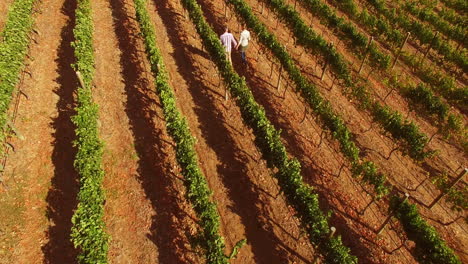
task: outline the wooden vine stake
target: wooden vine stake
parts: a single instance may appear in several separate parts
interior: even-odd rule
[[[330,229],[330,233],[329,238],[331,239],[334,235],[336,231],[336,228],[332,226]],[[314,258],[313,263],[313,264],[317,264],[319,259],[319,254],[317,253]]]
[[[330,233],[329,237],[330,239],[334,236],[336,232],[336,229],[333,225],[330,229]]]
[[[366,52],[362,60],[360,67],[358,71],[358,74],[360,74],[362,70],[366,59],[370,50],[371,45],[373,41],[374,37],[372,36],[369,41],[366,51]]]
[[[393,210],[381,226],[376,232],[379,236],[388,224],[393,216],[394,216],[395,212]],[[410,195],[407,193],[405,193],[405,198],[402,202],[402,203],[406,201],[408,199]]]
[[[440,32],[436,32],[436,33],[430,43],[419,64],[422,64],[424,61],[426,57],[430,51],[430,48],[431,50],[433,44],[439,33]]]
[[[228,89],[226,85],[225,90],[225,100],[228,101],[229,97],[228,93]]]
[[[300,123],[302,124],[306,119],[308,112],[308,107],[306,106],[304,111],[304,115]]]
[[[76,74],[80,84],[83,89],[86,89],[81,73],[78,71],[76,71]]]
[[[325,76],[326,71],[329,65],[330,61],[329,57],[327,55],[326,59],[325,64],[323,68],[322,74],[320,79],[322,80],[320,81],[323,81]],[[331,42],[330,45],[330,50],[333,46],[333,42]]]
[[[450,190],[453,186],[454,186],[467,174],[468,170],[468,168],[465,168],[458,176],[449,186],[446,190],[442,191],[440,195],[436,197],[436,199],[429,205],[429,209],[433,209],[431,208],[438,203]]]
[[[329,62],[328,59],[327,59],[323,68],[322,74],[320,79],[322,80],[320,81],[323,81],[325,76],[326,71],[328,67]]]
[[[408,40],[410,36],[411,33],[409,32],[407,32],[407,35],[405,39],[399,49],[399,51],[398,51],[394,61],[391,68],[393,70],[396,64],[404,46]]]
[[[279,71],[279,75],[277,85],[277,91],[281,90],[280,89],[282,76],[283,67],[281,66]]]

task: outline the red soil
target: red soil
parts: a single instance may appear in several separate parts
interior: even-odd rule
[[[22,95],[15,126],[24,139],[17,137],[10,140],[17,150],[9,154],[4,175],[7,189],[1,193],[2,207],[14,205],[18,210],[13,214],[2,217],[2,230],[7,230],[12,236],[3,242],[12,249],[8,252],[2,252],[0,259],[9,263],[41,263],[46,260],[68,262],[75,257],[69,241],[70,219],[74,205],[77,185],[72,163],[74,152],[71,142],[73,138],[73,127],[69,119],[74,102],[71,72],[67,69],[72,61],[70,55],[71,25],[70,21],[74,7],[69,1],[55,0],[47,2],[47,6],[40,4],[36,7],[43,11],[36,16],[36,28],[41,34],[33,36],[37,42],[30,48],[30,56],[33,60],[28,62],[27,69],[31,75],[25,74],[24,80],[19,87],[28,96],[27,100]],[[9,201],[8,197],[17,197]]]
[[[105,171],[104,187],[106,191],[105,218],[107,231],[111,235],[109,258],[110,263],[203,263],[202,257],[190,241],[197,232],[196,216],[185,196],[185,187],[174,154],[174,144],[166,131],[164,118],[135,17],[132,0],[111,0],[107,1],[92,1],[95,40],[94,45],[96,65],[93,96],[100,109],[100,136],[105,144],[103,163]],[[302,235],[299,226],[272,176],[274,172],[268,168],[255,145],[251,130],[244,125],[239,110],[233,100],[224,101],[225,89],[214,65],[205,51],[192,23],[186,18],[179,0],[149,1],[148,8],[157,33],[157,43],[162,52],[179,108],[187,120],[193,135],[197,140],[196,148],[200,166],[206,177],[221,217],[221,234],[225,237],[227,255],[239,239],[247,238],[248,242],[231,263],[312,263],[315,253],[306,236]],[[76,205],[77,176],[73,168],[74,151],[74,127],[70,120],[75,102],[73,92],[78,82],[70,65],[73,61],[72,33],[76,0],[53,0],[39,6],[41,12],[36,16],[37,43],[32,43],[28,72],[21,87],[29,99],[22,97],[15,126],[25,139],[15,138],[11,141],[16,151],[10,153],[3,178],[6,186],[0,189],[0,263],[75,263],[76,252],[69,240],[72,213]],[[292,82],[283,73],[280,90],[276,90],[279,73],[276,64],[254,39],[248,51],[249,69],[242,68],[239,53],[233,53],[234,67],[243,76],[274,125],[282,131],[282,138],[290,154],[301,162],[305,181],[319,192],[322,209],[334,211],[330,222],[362,263],[416,263],[410,251],[414,245],[406,239],[395,218],[380,236],[374,233],[388,216],[386,201],[374,202],[367,193],[370,189],[351,177],[348,163],[340,153],[338,144],[325,133],[312,114],[303,115],[307,107],[295,92]],[[329,90],[332,81],[328,75],[322,83],[317,79],[319,59],[288,43],[287,48],[304,72],[345,120],[363,151],[362,156],[377,163],[393,184],[402,190],[410,192],[414,200],[428,205],[439,192],[427,179],[426,173],[443,170],[453,172],[468,159],[458,149],[436,137],[428,147],[440,150],[438,158],[419,164],[397,151],[389,159],[385,158],[395,146],[393,140],[384,136],[376,124],[372,126],[371,117],[343,96],[338,85]],[[445,201],[430,210],[422,209],[422,215],[432,224],[465,261],[466,225],[461,219],[448,226],[438,222],[451,222],[456,216]],[[200,0],[208,21],[220,35],[225,22],[223,1]],[[285,44],[292,34],[268,12],[258,16]],[[310,21],[308,13],[300,9],[302,16],[329,41],[337,41],[332,32],[315,21]],[[394,93],[385,102],[406,114],[409,108],[404,99]],[[412,112],[408,114],[429,136],[437,130],[431,123]],[[371,88],[380,96],[388,91],[378,75],[370,75]],[[239,22],[230,10],[228,23],[238,38]],[[349,60],[357,64],[357,58],[342,44],[337,48]],[[7,3],[0,3],[0,29]],[[258,0],[246,0],[257,12]],[[422,182],[417,190],[410,190]]]
[[[0,2],[0,32],[2,31],[7,18],[8,11],[9,7],[13,1],[14,0],[4,0]]]

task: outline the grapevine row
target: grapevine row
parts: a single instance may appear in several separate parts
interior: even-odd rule
[[[367,49],[369,41],[366,36],[358,31],[354,25],[343,18],[337,16],[336,12],[320,0],[304,0],[300,2],[314,15],[318,17],[323,25],[337,30],[341,33],[341,37],[345,37],[351,40],[351,47],[359,53],[360,58],[362,58]],[[369,48],[371,66],[376,67],[382,70],[389,68],[391,57],[378,49],[376,44],[373,42]]]
[[[439,16],[452,24],[452,25],[457,26],[466,27],[468,23],[466,16],[462,15],[458,15],[456,12],[451,9],[445,8],[441,8],[443,9],[438,12]]]
[[[467,1],[463,0],[439,0],[442,2],[448,7],[458,11],[459,12],[463,15],[467,14],[468,12],[468,5]]]
[[[421,263],[433,263],[462,264],[459,258],[454,254],[453,250],[448,247],[443,239],[438,234],[434,227],[430,226],[421,216],[418,211],[416,205],[410,203],[406,200],[396,197],[392,197],[391,202],[391,206],[396,213],[396,216],[402,225],[405,232],[410,240],[414,241],[417,247],[415,257]]]
[[[35,0],[25,0],[23,1],[17,0],[12,3],[3,31],[0,34],[0,142],[4,142],[8,133],[7,124],[8,120],[7,113],[12,97],[13,92],[20,79],[20,74],[24,67],[25,56],[27,55],[30,39],[29,35],[33,27],[33,20],[32,13]],[[3,154],[4,150],[1,146],[0,154]]]
[[[353,82],[350,69],[348,67],[348,62],[337,52],[336,48],[328,44],[321,36],[317,34],[308,26],[304,22],[298,13],[292,6],[288,5],[282,0],[267,1],[268,5],[274,9],[291,30],[297,40],[298,44],[302,45],[314,53],[319,52],[330,64],[332,69],[336,74],[339,79],[343,80],[346,87],[352,90],[347,94],[356,98],[363,108],[369,110],[373,116],[375,121],[379,122],[385,130],[391,134],[395,139],[400,141],[405,153],[414,159],[419,161],[431,156],[433,152],[424,150],[429,140],[427,136],[420,131],[416,124],[403,119],[402,115],[388,107],[381,104],[372,98],[367,88],[362,85],[357,85]],[[282,64],[286,64],[293,59],[284,51],[276,48],[271,51],[280,58],[279,59]],[[264,34],[259,38],[265,46],[272,42],[280,45],[278,41],[273,35],[266,37],[268,35]],[[295,64],[284,68],[289,72],[294,71]]]
[[[282,192],[284,193],[289,204],[293,206],[312,244],[315,245],[328,263],[357,263],[357,258],[349,254],[349,249],[342,244],[341,237],[330,237],[328,221],[329,213],[322,212],[319,206],[318,195],[314,193],[312,187],[304,184],[301,174],[301,166],[297,160],[289,158],[285,147],[280,139],[280,134],[266,117],[265,111],[255,100],[244,79],[237,74],[227,60],[218,37],[206,21],[202,11],[196,0],[181,0],[202,40],[203,44],[215,63],[227,87],[235,99],[236,103],[240,109],[244,122],[252,129],[255,136],[255,143],[262,153],[269,167],[274,167],[278,170],[275,174]]]
[[[345,132],[349,135],[348,129],[337,115],[333,114],[329,107],[329,103],[322,99],[313,85],[306,81],[298,69],[294,65],[285,50],[276,40],[276,39],[255,16],[249,6],[241,0],[227,0],[227,3],[232,4],[236,12],[248,26],[250,28],[257,33],[258,39],[263,42],[282,63],[283,67],[290,73],[290,76],[296,83],[297,88],[304,98],[318,114],[324,122],[332,131],[334,136],[339,140],[342,145],[342,152],[348,157],[342,142],[348,142],[347,146],[351,146],[354,153],[358,156],[359,150],[349,138],[344,140],[336,135],[341,131]],[[415,206],[406,201],[401,201],[395,194],[388,197],[393,201],[400,201],[391,203],[391,207],[396,213],[405,228],[409,237],[416,242],[416,246],[421,250],[418,255],[422,258],[429,259],[435,263],[461,263],[458,258],[439,236],[435,229],[426,223],[419,214]],[[371,166],[363,173],[370,173],[380,175],[377,170],[374,164],[370,162],[364,162],[363,168],[368,164]],[[339,131],[335,130],[327,121],[327,116],[331,116],[336,120],[334,124],[339,124]],[[387,188],[388,184],[383,176],[382,178],[373,178],[384,181],[380,183],[370,183],[376,186],[382,185]],[[353,167],[353,174],[355,171],[357,161],[352,161]],[[366,175],[364,175],[364,181],[369,182]],[[287,61],[281,58],[289,58]]]
[[[414,16],[418,18],[423,22],[428,22],[437,30],[456,41],[462,43],[465,39],[466,35],[466,31],[464,27],[452,26],[447,22],[441,19],[437,16],[435,12],[430,9],[424,9],[418,7],[416,2],[405,2],[403,5],[403,9],[407,11]]]
[[[341,32],[341,38],[346,37],[352,41],[348,46],[356,51],[360,50],[361,53],[365,52],[365,50],[368,44],[368,40],[366,36],[358,31],[354,25],[337,16],[335,11],[319,0],[303,0],[303,5],[307,7],[308,11],[320,18],[321,23],[331,28],[338,28]],[[438,97],[431,92],[430,96],[421,97],[424,100],[412,100],[415,99],[412,95],[416,93],[420,90],[419,87],[413,87],[407,86],[402,93],[405,96],[420,105],[430,113],[438,116],[441,123],[445,123],[450,124],[449,119],[461,120],[461,118],[453,114],[448,113],[449,106]],[[370,66],[373,67],[380,65],[382,70],[387,68],[391,57],[385,54],[373,42],[368,49],[370,56]],[[457,131],[461,129],[453,129],[453,125],[450,130],[445,129],[448,135],[452,130]],[[362,60],[362,55],[360,57]],[[424,90],[430,92],[426,89]]]
[[[330,103],[320,95],[316,87],[303,76],[300,69],[296,65],[286,50],[277,40],[255,16],[249,7],[242,0],[230,0],[228,3],[232,4],[236,12],[257,35],[259,40],[277,57],[285,70],[296,85],[296,88],[310,106],[319,116],[326,128],[330,130],[332,135],[340,144],[340,148],[343,154],[348,158],[352,165],[353,176],[358,177],[362,176],[364,181],[374,186],[375,191],[381,196],[386,194],[391,190],[384,184],[386,180],[383,174],[376,173],[376,167],[374,163],[367,161],[361,163],[359,157],[359,149],[355,144],[351,138],[351,133],[340,116],[334,112]]]
[[[402,53],[400,57],[404,62],[412,68],[422,81],[431,85],[431,88],[435,90],[445,98],[462,109],[467,108],[466,103],[468,100],[468,89],[464,88],[460,89],[456,87],[456,83],[454,77],[449,77],[440,71],[436,69],[425,66],[418,61],[414,55],[409,55]],[[364,10],[360,13],[357,13],[357,7],[353,0],[347,0],[343,2],[335,2],[340,10],[356,20],[360,25],[364,27],[375,35],[385,35],[387,42],[382,42],[382,44],[388,48],[396,48],[403,42],[404,34],[384,20],[373,15]]]
[[[423,83],[416,85],[402,83],[395,75],[383,82],[400,91],[400,93],[410,100],[412,107],[419,107],[426,113],[429,115],[430,119],[435,118],[436,124],[439,128],[439,132],[447,138],[449,138],[453,135],[460,137],[456,139],[462,146],[465,152],[468,150],[468,145],[467,136],[463,133],[465,126],[461,116],[455,113],[451,113],[449,105],[444,102],[439,96],[435,95],[429,87]]]
[[[440,55],[444,56],[445,60],[453,62],[464,72],[468,72],[468,58],[465,52],[455,50],[449,43],[433,32],[423,24],[417,21],[412,21],[402,14],[398,14],[385,6],[385,1],[381,0],[365,0],[369,3],[379,12],[385,16],[393,25],[397,25],[407,31],[412,33],[419,41],[420,45],[427,44],[432,44],[432,48],[437,51]]]
[[[416,105],[423,106],[426,111],[431,115],[434,115],[439,118],[439,122],[444,123],[439,125],[440,131],[449,137],[453,131],[457,132],[460,136],[459,140],[465,151],[468,149],[468,142],[464,133],[463,135],[464,125],[460,116],[448,112],[449,107],[438,97],[433,94],[432,91],[422,84],[415,87],[410,85],[408,86],[402,86],[398,81],[391,77],[389,84],[399,89],[410,101]],[[293,29],[294,33],[299,33],[294,37],[307,36],[307,32],[301,32],[297,22],[293,22],[296,18],[300,20],[299,15],[295,16],[293,13],[293,8],[289,7],[289,12],[280,13],[280,15],[288,24]],[[396,123],[401,122],[402,116],[396,113],[392,114],[389,108],[383,107],[385,108],[378,109],[376,115],[377,118],[386,118],[386,116],[391,115],[392,119],[391,118],[392,123]],[[459,191],[449,193],[449,200],[454,204],[455,208],[460,208],[460,204],[459,199],[454,199],[454,197],[467,197],[460,194],[460,191]],[[369,102],[370,98],[368,93],[359,89],[356,89],[358,99],[364,102]],[[270,5],[275,5],[275,0],[270,1]],[[305,37],[306,41],[312,39]],[[390,126],[394,124],[387,124]]]
[[[102,167],[103,144],[98,137],[98,106],[93,102],[91,89],[94,72],[93,35],[93,27],[90,0],[77,0],[75,29],[73,30],[75,39],[72,45],[76,62],[72,67],[81,74],[84,87],[80,85],[77,91],[77,100],[76,115],[72,116],[72,121],[75,125],[77,138],[74,143],[77,149],[74,165],[79,177],[80,186],[77,198],[78,202],[77,208],[72,218],[71,240],[79,251],[78,263],[107,263],[107,257],[109,237],[105,230],[105,224],[103,220],[105,196],[102,187],[102,182],[104,175]]]
[[[147,0],[134,0],[135,3],[136,15],[145,44],[147,56],[151,66],[151,70],[155,78],[156,91],[160,99],[162,105],[167,128],[169,134],[176,144],[176,158],[182,169],[182,173],[185,179],[185,183],[187,191],[187,196],[191,203],[199,219],[199,223],[203,231],[202,238],[202,246],[206,252],[205,253],[207,263],[228,263],[229,258],[224,255],[225,245],[224,240],[219,233],[220,217],[215,203],[211,201],[211,192],[205,177],[198,165],[198,160],[196,152],[194,148],[195,140],[191,134],[187,122],[178,109],[176,105],[176,98],[172,89],[168,83],[169,78],[164,63],[161,53],[156,43],[156,33],[149,16],[145,5]],[[242,243],[246,243],[244,239]]]

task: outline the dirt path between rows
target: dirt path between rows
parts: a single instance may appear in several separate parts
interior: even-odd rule
[[[76,5],[73,0],[52,0],[46,5],[38,5],[41,11],[36,18],[36,28],[41,34],[35,37],[37,44],[33,44],[30,53],[32,60],[27,68],[31,74],[26,76],[21,87],[29,99],[22,97],[15,126],[25,140],[15,138],[12,142],[17,151],[11,153],[7,162],[5,174],[8,191],[1,194],[1,207],[12,206],[11,210],[2,211],[2,237],[3,249],[8,248],[9,252],[1,256],[2,263],[73,263],[75,253],[69,240],[72,211],[76,204],[75,196],[77,191],[76,176],[73,169],[74,150],[71,142],[74,138],[74,128],[70,120],[74,103],[73,92],[75,79],[70,67],[72,60],[72,50],[69,44],[72,40],[73,14]]]

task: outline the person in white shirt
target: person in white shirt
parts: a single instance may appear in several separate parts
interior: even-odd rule
[[[236,49],[238,49],[240,45],[240,51],[242,60],[245,65],[247,63],[246,56],[246,52],[250,39],[251,41],[250,33],[246,28],[245,24],[243,24],[242,27],[244,30],[241,32],[239,41],[237,46]]]
[[[229,31],[228,27],[226,25],[225,30],[225,32],[220,37],[221,42],[225,49],[225,52],[228,62],[232,64],[231,55],[232,44],[234,44],[234,46],[238,46],[238,44],[235,39],[234,37]]]

